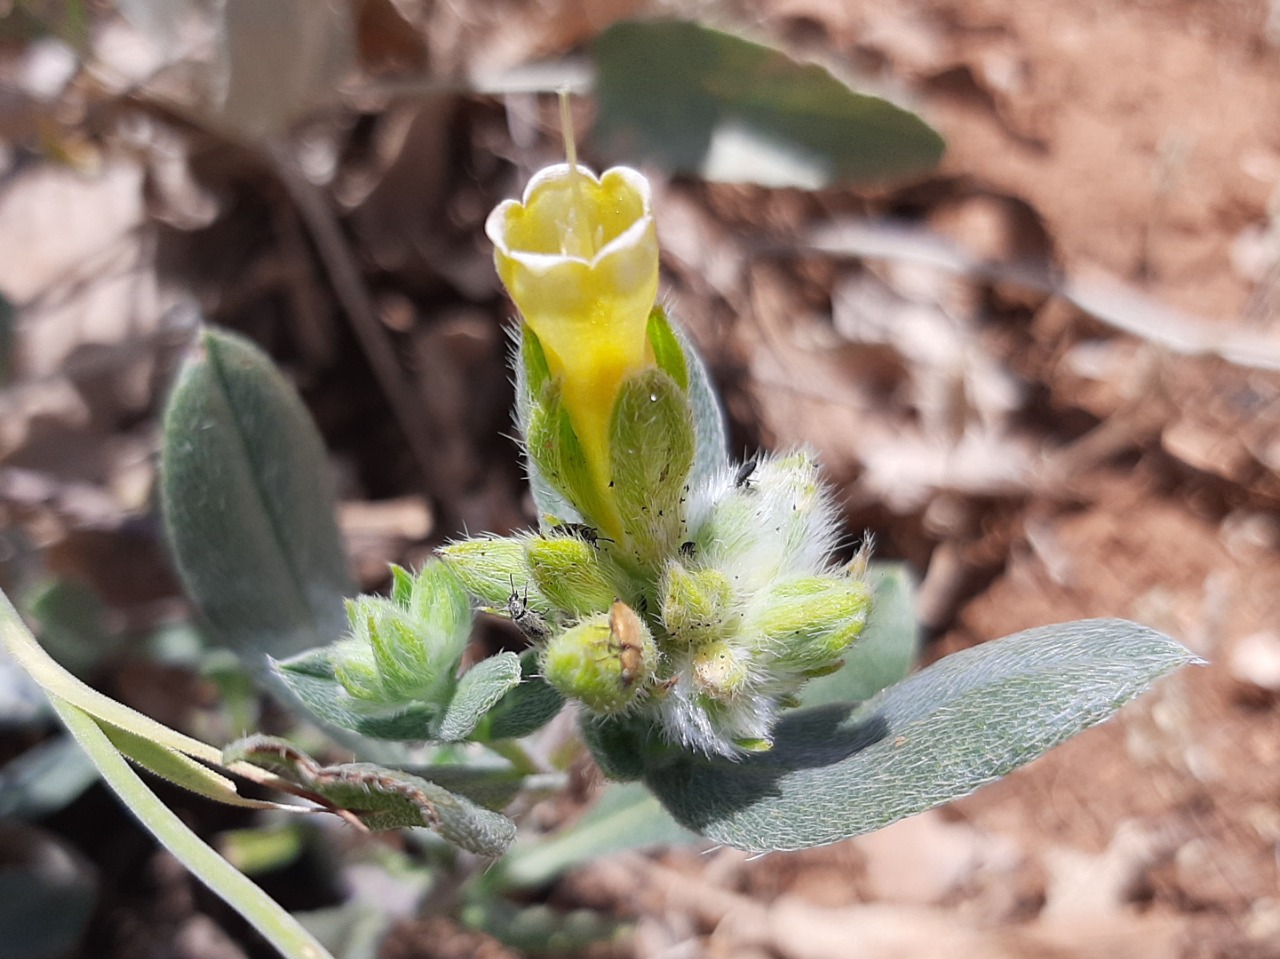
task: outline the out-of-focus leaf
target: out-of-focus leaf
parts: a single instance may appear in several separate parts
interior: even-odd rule
[[[575,823],[550,838],[519,843],[484,879],[486,887],[495,889],[530,888],[547,884],[567,870],[584,862],[625,850],[656,846],[696,843],[700,838],[675,822],[649,790],[639,783],[615,784],[607,786],[590,810]]]
[[[297,919],[320,941],[327,947],[336,959],[377,959],[380,944],[394,921],[391,913],[367,902],[352,900],[340,906],[295,914]]]
[[[543,726],[556,716],[564,705],[564,697],[539,676],[537,652],[530,650],[520,655],[522,681],[502,696],[482,719],[474,731],[473,738],[482,741],[520,738],[530,734]]]
[[[862,705],[832,705],[796,711],[776,726],[774,748],[733,761],[685,756],[650,769],[644,778],[678,822],[711,839],[748,850],[787,850],[825,844],[867,832],[963,795],[1012,771],[1078,732],[1105,719],[1158,678],[1196,659],[1184,647],[1154,630],[1120,620],[1088,620],[1033,629],[951,655],[887,689]]]
[[[0,772],[0,818],[36,819],[61,809],[73,801],[98,778],[97,771],[84,752],[69,736],[59,736],[33,747],[8,763]]]
[[[675,331],[682,347],[689,379],[688,393],[693,415],[695,443],[695,455],[688,482],[694,488],[728,466],[727,436],[721,404],[704,362],[685,333],[677,327]]]
[[[353,591],[335,518],[332,484],[323,444],[299,397],[260,350],[239,337],[208,329],[184,365],[165,411],[161,465],[165,527],[186,589],[219,640],[232,647],[260,674],[266,666],[265,655],[281,657],[334,642],[347,628],[342,596]]]
[[[0,825],[0,934],[0,959],[58,959],[72,953],[92,912],[96,896],[96,882],[87,864],[51,836],[30,826],[9,823]]]
[[[218,113],[222,121],[255,138],[280,134],[318,105],[333,98],[338,84],[355,65],[356,48],[351,4],[334,0],[223,0],[219,49],[224,85]]]
[[[13,376],[14,340],[16,318],[16,311],[8,298],[0,293],[0,389],[9,386]]]
[[[673,171],[719,180],[755,182],[770,186],[820,187],[839,181],[872,181],[924,172],[935,166],[945,147],[940,136],[919,117],[880,98],[856,93],[820,65],[798,63],[778,50],[690,22],[619,22],[602,33],[593,44],[598,110],[594,135],[615,155],[646,158]]]
[[[218,846],[221,853],[230,863],[242,872],[251,876],[283,868],[297,860],[305,847],[306,835],[302,824],[295,822],[273,827],[260,827],[225,831],[218,835]]]
[[[514,652],[502,652],[474,664],[460,679],[440,724],[436,738],[447,742],[463,740],[469,736],[486,713],[495,706],[504,695],[521,681],[521,662]]]
[[[466,903],[460,911],[459,917],[464,924],[494,937],[517,950],[522,955],[547,958],[578,955],[590,946],[624,938],[630,933],[631,924],[619,921],[606,914],[588,909],[579,909],[567,912],[544,905],[516,906],[510,901],[499,897],[479,896]]]
[[[872,563],[866,575],[874,589],[870,617],[862,635],[856,640],[845,657],[843,667],[835,673],[812,680],[801,689],[801,705],[807,707],[839,702],[847,703],[863,701],[906,676],[914,664],[919,651],[919,632],[915,614],[915,581],[905,563]]]
[[[71,579],[52,579],[40,584],[27,599],[26,608],[39,625],[43,647],[61,664],[74,673],[83,675],[116,646],[116,638],[108,627],[105,607],[98,595],[87,584]]]
[[[224,752],[224,762],[246,761],[290,780],[334,809],[354,813],[369,829],[380,830],[415,826],[430,828],[447,841],[476,854],[495,858],[503,853],[514,838],[516,826],[506,817],[478,806],[440,786],[412,774],[367,763],[357,763],[323,766],[287,741],[265,736],[253,736],[229,745]]]

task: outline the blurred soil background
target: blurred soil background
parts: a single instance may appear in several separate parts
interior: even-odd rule
[[[353,0],[336,19],[264,4],[250,36],[210,37],[195,2],[127,22],[104,3],[83,8],[9,2],[0,48],[0,291],[7,301],[0,408],[0,521],[6,591],[52,575],[93,589],[115,634],[148,638],[77,653],[95,685],[176,727],[230,739],[216,683],[156,638],[185,616],[155,504],[158,412],[198,316],[246,334],[266,348],[301,390],[333,454],[351,560],[364,589],[384,588],[387,562],[413,564],[460,530],[508,532],[534,522],[511,440],[505,301],[481,227],[489,209],[562,152],[553,96],[476,90],[513,67],[574,57],[615,18],[683,15],[768,40],[909,104],[945,136],[948,151],[937,171],[880,186],[801,191],[653,176],[667,299],[722,387],[737,453],[810,444],[837,485],[851,533],[874,532],[879,557],[913,564],[928,659],[1037,624],[1096,615],[1130,617],[1171,633],[1210,661],[1175,675],[1110,721],[979,794],[872,835],[813,851],[752,859],[728,849],[626,854],[581,867],[538,895],[559,908],[591,908],[636,923],[633,937],[590,954],[640,957],[1248,959],[1280,956],[1280,45],[1280,7],[1262,0],[1001,3],[985,0],[773,0],[688,4],[609,0]],[[48,842],[96,876],[97,902],[76,956],[222,958],[271,953],[137,829],[100,785],[59,811],[5,828],[4,862]],[[382,953],[396,959],[519,954],[449,918],[404,913]],[[336,903],[353,877],[305,858],[261,881],[291,909]],[[161,794],[208,837],[253,821],[161,787]],[[50,733],[7,719],[0,731],[0,760],[12,759]],[[529,814],[527,824],[547,829],[578,814],[591,786]],[[604,166],[590,139],[592,102],[575,102],[585,161]]]

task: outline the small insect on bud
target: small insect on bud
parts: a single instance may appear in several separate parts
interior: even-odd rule
[[[617,649],[621,670],[619,676],[625,689],[634,685],[644,669],[646,662],[646,639],[652,648],[652,639],[636,612],[620,600],[615,600],[610,609],[609,622],[611,638]]]
[[[757,467],[758,463],[757,458],[753,457],[741,464],[735,474],[733,486],[739,489],[751,489],[750,479]]]
[[[509,617],[516,626],[531,642],[540,643],[549,638],[551,631],[546,619],[528,605],[528,588],[527,583],[523,596],[517,589],[512,578],[511,589],[506,605]]]
[[[542,660],[543,673],[547,681],[567,697],[576,699],[594,713],[605,715],[622,712],[634,704],[652,676],[657,656],[656,646],[650,633],[636,612],[620,600],[614,602],[609,613],[595,614],[552,638],[546,646]]]
[[[596,528],[582,523],[561,523],[556,527],[556,531],[581,540],[593,547],[598,547],[600,542],[613,542],[613,540],[602,536]]]
[[[439,552],[470,594],[486,607],[502,610],[506,605],[512,580],[528,584],[530,572],[526,558],[526,538],[522,536],[512,537],[483,536],[478,538],[454,542],[440,548]],[[546,609],[548,605],[535,584],[527,588],[527,601],[537,609]]]

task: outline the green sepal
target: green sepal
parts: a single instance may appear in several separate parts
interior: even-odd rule
[[[572,505],[589,524],[600,526],[602,518],[610,517],[612,513],[601,500],[601,492],[596,486],[586,458],[567,411],[563,406],[557,381],[550,381],[539,393],[531,397],[526,439],[527,451],[533,466],[550,487]]]
[[[322,723],[355,732],[373,739],[406,742],[419,742],[429,739],[447,704],[419,702],[379,709],[353,696],[339,678],[333,660],[334,646],[304,652],[285,661],[270,660],[270,665],[276,675],[304,709]]]
[[[673,378],[661,369],[653,368],[627,378],[620,388],[611,419],[610,447],[614,497],[627,532],[629,549],[642,568],[654,569],[677,549],[684,531],[684,507],[686,484],[694,458],[693,422],[688,397]]]
[[[430,560],[416,578],[410,579],[403,570],[393,571],[393,597],[362,596],[346,601],[351,635],[333,646],[331,654],[335,675],[351,695],[376,707],[395,707],[414,701],[445,702],[451,694],[456,670],[470,633],[472,615],[464,586],[455,574],[440,560]]]
[[[671,325],[664,309],[658,304],[651,312],[647,324],[647,339],[654,352],[655,361],[658,367],[671,376],[683,393],[689,390],[689,372],[685,356],[684,348]]]
[[[430,828],[451,844],[482,856],[494,858],[504,853],[516,835],[515,824],[502,815],[480,807],[470,801],[420,777],[368,763],[355,763],[323,766],[288,741],[266,736],[253,736],[228,745],[223,753],[223,763],[249,762],[294,783],[311,798],[331,809],[353,813],[372,831],[416,826]]]
[[[430,669],[455,669],[467,644],[472,626],[472,614],[466,589],[448,565],[433,558],[426,563],[413,582],[407,609],[413,623],[423,638],[424,661]]]
[[[539,396],[550,379],[549,365],[539,339],[532,329],[527,323],[521,322],[519,333],[519,361],[524,373],[524,383],[531,396]]]
[[[413,742],[435,740],[491,739],[527,734],[550,720],[562,703],[561,697],[533,675],[536,658],[532,651],[525,660],[507,651],[475,663],[440,700],[377,705],[354,697],[339,675],[334,647],[309,651],[283,662],[272,662],[277,675],[310,713],[326,723],[376,739]],[[518,692],[523,685],[530,687],[522,693]]]
[[[552,605],[575,617],[599,612],[607,608],[619,592],[618,585],[606,576],[597,547],[576,536],[535,537],[526,542],[526,557],[528,566],[539,589]]]
[[[392,576],[392,588],[390,592],[390,597],[393,602],[406,609],[409,607],[414,591],[415,579],[412,573],[396,564],[391,564],[390,568]]]

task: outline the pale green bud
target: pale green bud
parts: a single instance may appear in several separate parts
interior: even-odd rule
[[[752,611],[746,627],[766,636],[772,662],[787,670],[806,675],[815,675],[829,670],[864,628],[870,608],[871,592],[864,582],[837,576],[817,576],[792,579],[776,586]]]
[[[580,616],[608,608],[619,592],[617,585],[606,576],[597,547],[576,536],[536,537],[529,538],[526,544],[526,560],[538,589],[554,606],[574,616]]]
[[[755,472],[753,483],[766,504],[766,522],[776,531],[781,543],[779,570],[786,571],[815,570],[821,568],[829,556],[839,535],[841,523],[811,452],[801,451],[763,461]]]
[[[662,623],[676,642],[689,646],[698,646],[723,637],[734,629],[737,620],[731,584],[726,576],[717,569],[709,568],[690,569],[674,559],[664,569],[659,589]]]
[[[392,598],[361,596],[346,603],[351,632],[350,638],[336,644],[332,661],[335,675],[352,697],[380,705],[437,700],[449,690],[471,630],[471,611],[463,585],[443,562],[430,561],[416,578],[394,566]]]
[[[699,511],[695,533],[698,541],[706,544],[706,562],[725,571],[745,595],[767,588],[780,576],[817,572],[825,568],[841,528],[839,518],[811,456],[804,452],[762,459],[751,473],[740,469],[737,477],[723,477],[724,489]]]
[[[438,560],[429,560],[413,581],[405,607],[418,633],[427,639],[422,648],[428,660],[456,665],[464,650],[470,634],[473,618],[466,587],[449,566]]]
[[[493,610],[506,610],[511,592],[516,591],[532,609],[545,613],[551,609],[546,598],[532,581],[532,574],[527,561],[524,537],[478,537],[448,544],[438,551],[469,593],[479,599],[481,604]]]
[[[650,632],[635,611],[621,601],[614,601],[609,613],[592,615],[550,639],[543,652],[542,667],[544,678],[565,696],[579,700],[591,712],[606,715],[622,712],[634,704],[652,678],[657,659],[657,650]]]
[[[731,700],[752,687],[752,672],[753,658],[748,650],[726,641],[718,641],[710,644],[694,652],[691,662],[693,682],[701,695],[722,701]]]
[[[669,373],[654,367],[625,379],[618,395],[611,423],[610,442],[613,494],[625,527],[628,550],[642,566],[653,568],[677,549],[684,532],[686,483],[694,458],[694,434],[691,408],[687,394]]]

